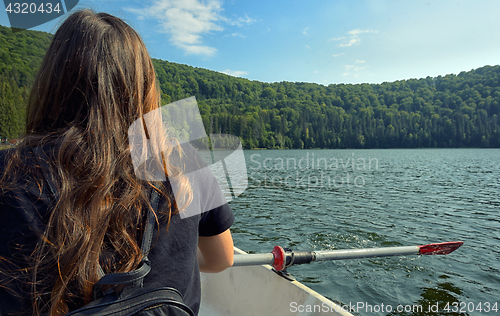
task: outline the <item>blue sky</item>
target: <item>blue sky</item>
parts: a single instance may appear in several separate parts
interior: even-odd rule
[[[212,70],[263,82],[313,82],[321,84],[358,83],[377,83],[413,78],[432,77],[465,71],[488,65],[500,65],[500,1],[494,0],[435,0],[419,1],[411,0],[324,1],[219,0],[81,0],[77,8],[89,8],[110,13],[122,18],[136,29],[143,38],[152,57]],[[33,29],[51,32],[55,31],[58,21],[53,21]],[[4,10],[0,14],[0,25],[10,26]]]

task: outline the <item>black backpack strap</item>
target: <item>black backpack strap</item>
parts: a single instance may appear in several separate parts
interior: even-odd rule
[[[151,209],[148,211],[146,223],[146,227],[143,234],[141,246],[141,250],[143,254],[145,259],[147,260],[147,254],[149,251],[151,246],[156,219],[153,211],[157,212],[160,198],[158,191],[154,189],[151,194],[150,201]]]
[[[130,284],[134,287],[142,287],[144,277],[151,271],[150,262],[147,255],[150,249],[156,220],[153,211],[150,209],[147,215],[146,226],[143,235],[141,246],[141,250],[143,254],[143,259],[139,268],[133,271],[122,273],[112,273],[104,275],[99,281],[94,284],[94,300],[106,294],[110,293],[114,290],[112,288],[104,292],[102,288],[106,285],[119,285]],[[159,202],[159,193],[154,189],[151,194],[151,206],[153,210],[157,210]]]

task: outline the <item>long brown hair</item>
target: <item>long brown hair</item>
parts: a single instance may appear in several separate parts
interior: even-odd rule
[[[83,10],[70,15],[56,33],[42,63],[30,95],[27,114],[26,137],[7,165],[6,171],[22,167],[21,151],[25,148],[40,146],[51,147],[51,173],[54,177],[59,197],[52,207],[45,230],[32,257],[30,273],[34,314],[49,311],[49,315],[61,315],[67,312],[72,302],[91,299],[93,284],[99,279],[98,270],[99,258],[106,251],[112,251],[115,263],[104,267],[105,272],[121,272],[133,270],[143,258],[138,243],[145,211],[149,207],[147,191],[153,188],[161,191],[168,201],[166,215],[170,216],[170,202],[164,188],[158,188],[135,177],[131,159],[127,131],[133,122],[159,106],[160,98],[152,62],[142,40],[132,28],[120,19],[108,14]]]

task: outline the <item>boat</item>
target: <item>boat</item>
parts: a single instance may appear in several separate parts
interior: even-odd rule
[[[301,283],[295,280],[286,278],[276,273],[270,265],[258,265],[254,266],[245,266],[231,267],[220,273],[201,273],[201,297],[200,316],[245,316],[268,315],[278,316],[285,315],[319,315],[354,316],[346,310],[348,309],[337,304]],[[235,247],[235,254],[245,254],[247,253]]]
[[[241,316],[270,315],[276,316],[287,315],[332,315],[353,316],[349,311],[358,311],[357,305],[339,305],[297,281],[285,273],[287,267],[297,264],[309,263],[315,261],[343,260],[347,259],[415,255],[447,255],[462,246],[463,241],[454,241],[415,246],[404,246],[357,249],[347,249],[316,251],[294,251],[276,245],[271,253],[255,254],[248,254],[235,247],[235,258],[233,266],[220,273],[214,274],[201,273],[201,306],[199,315],[204,316],[234,315]]]

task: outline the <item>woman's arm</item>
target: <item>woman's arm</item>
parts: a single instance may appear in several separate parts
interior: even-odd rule
[[[198,242],[198,250],[197,254],[199,266],[201,272],[220,272],[233,265],[234,253],[232,237],[229,228],[227,230],[218,235],[207,237],[199,237]]]

